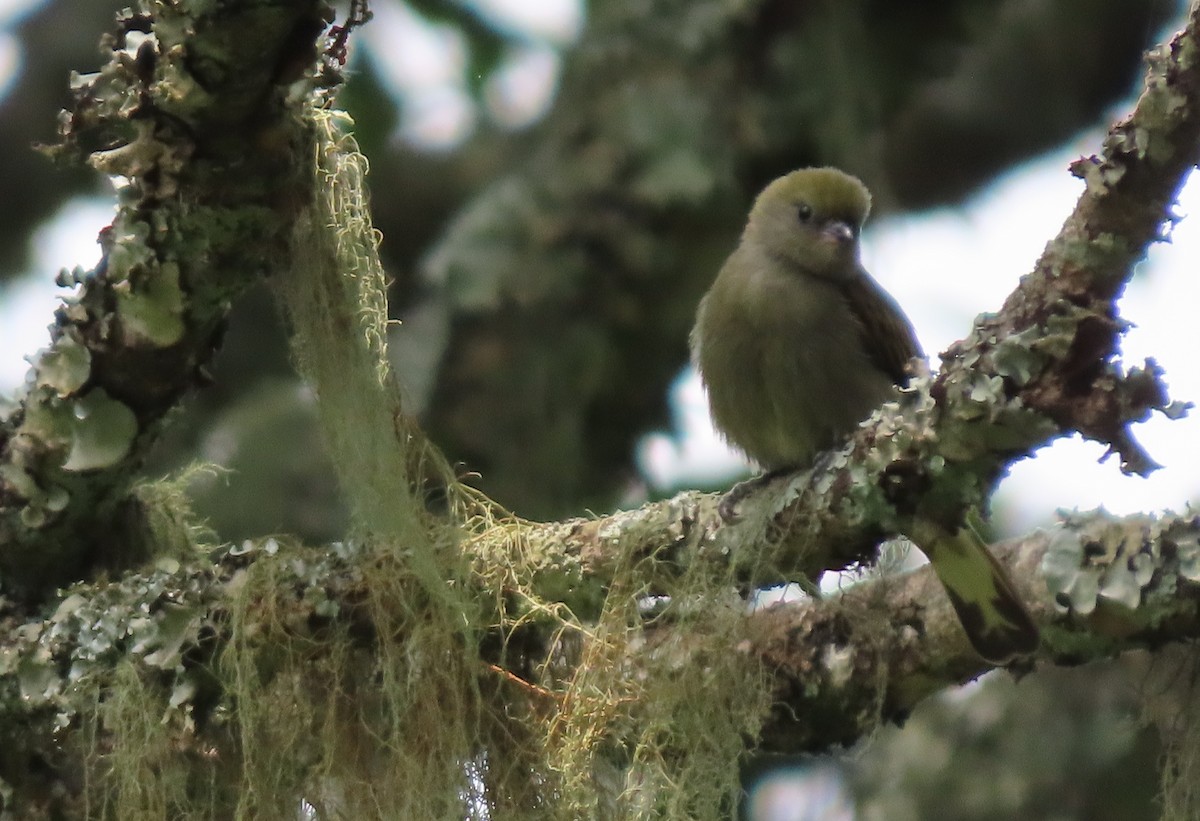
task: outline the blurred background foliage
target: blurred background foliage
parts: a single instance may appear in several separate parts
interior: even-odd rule
[[[1105,120],[1138,87],[1142,53],[1183,10],[1177,0],[949,0],[939,3],[895,3],[882,0],[604,0],[572,7],[557,27],[539,27],[539,0],[504,5],[493,0],[373,0],[376,19],[358,38],[342,102],[356,119],[358,140],[370,160],[373,207],[392,286],[393,354],[410,402],[437,443],[475,484],[524,517],[549,518],[637,503],[647,494],[633,461],[637,439],[667,421],[667,386],[687,360],[686,341],[696,302],[734,241],[753,193],[775,175],[806,164],[835,164],[869,181],[878,214],[954,204],[1011,166]],[[929,703],[899,732],[885,731],[845,766],[862,818],[1153,818],[1156,738],[1139,726],[1129,664],[996,681]],[[314,541],[338,537],[346,519],[313,423],[312,399],[292,376],[280,323],[264,289],[236,306],[211,385],[182,410],[147,471],[170,472],[199,459],[229,470],[193,483],[197,508],[226,540],[283,531]],[[96,67],[96,42],[121,2],[47,0],[12,12],[6,29],[20,49],[20,64],[0,100],[0,183],[9,204],[0,227],[0,285],[29,269],[31,235],[71,197],[109,195],[106,183],[83,171],[54,169],[30,145],[52,141],[70,71]],[[434,93],[417,94],[414,65],[444,78]],[[790,801],[775,819],[851,817],[807,814],[812,803]]]

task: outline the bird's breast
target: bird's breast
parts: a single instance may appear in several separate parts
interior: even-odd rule
[[[892,393],[892,381],[871,362],[864,349],[859,326],[843,295],[834,283],[811,277],[773,275],[769,272],[748,272],[755,280],[724,294],[715,288],[698,323],[700,342],[697,359],[708,391],[714,422],[729,440],[767,468],[799,466],[810,463],[816,452],[834,445]]]

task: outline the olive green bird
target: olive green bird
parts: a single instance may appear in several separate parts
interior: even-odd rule
[[[892,298],[864,271],[859,260],[859,234],[870,208],[870,194],[859,180],[834,168],[808,168],[792,172],[770,183],[755,201],[741,239],[700,304],[691,339],[692,352],[708,394],[712,418],[727,440],[768,471],[808,467],[819,453],[834,446],[907,381],[907,364],[922,354],[909,321]],[[953,534],[931,525],[910,536],[927,541],[922,545],[949,596],[972,645],[987,660],[1002,664],[1037,649],[1038,631],[1005,572],[969,525]]]

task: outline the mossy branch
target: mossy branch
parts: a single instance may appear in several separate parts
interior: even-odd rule
[[[838,744],[850,745],[883,721],[901,720],[923,699],[952,684],[970,681],[990,667],[972,650],[930,566],[909,573],[869,579],[828,600],[779,605],[753,615],[754,635],[744,653],[763,660],[773,672],[776,704],[763,730],[762,749],[777,752],[821,751]],[[993,546],[1042,630],[1042,647],[1027,664],[1046,663],[1072,666],[1113,657],[1133,648],[1151,648],[1200,636],[1200,610],[1195,597],[1200,578],[1200,515],[1115,517],[1102,511],[1070,516],[1052,528]]]
[[[253,595],[255,618],[240,630],[268,631],[272,642],[296,643],[318,665],[323,641],[340,635],[336,653],[372,652],[384,613],[404,602],[380,600],[380,578],[405,575],[404,558],[346,543],[332,551],[264,541],[226,550],[212,561],[181,566],[174,560],[115,582],[75,587],[49,619],[21,625],[10,620],[0,660],[0,735],[8,739],[1,778],[20,789],[32,759],[74,747],[79,717],[90,715],[98,686],[132,663],[150,688],[170,704],[170,726],[204,727],[197,744],[222,725],[212,710],[223,698],[213,672],[232,639],[230,613],[241,610],[237,600]],[[762,729],[762,748],[777,751],[818,751],[853,742],[883,721],[901,718],[924,696],[979,675],[986,667],[969,646],[933,573],[926,567],[906,574],[869,579],[829,599],[774,606],[751,616],[747,640],[729,651],[767,666],[775,707]],[[1074,516],[1054,528],[1001,546],[998,550],[1044,629],[1043,659],[1054,663],[1077,664],[1200,634],[1195,585],[1200,579],[1200,516],[1114,517],[1100,513]],[[484,689],[519,687],[552,708],[556,697],[507,672],[517,659],[496,654],[503,641],[499,633],[489,636],[477,673]],[[651,627],[638,652],[624,660],[625,674],[634,677],[671,640],[673,654],[686,659],[688,636],[674,636],[671,621]],[[270,587],[247,588],[247,578],[270,579]],[[580,661],[570,653],[556,662],[567,667]]]
[[[296,115],[303,97],[289,98],[288,89],[316,59],[315,41],[325,25],[326,6],[319,0],[220,5],[147,3],[120,19],[120,31],[103,42],[108,61],[98,73],[74,78],[75,105],[62,119],[62,143],[51,152],[64,161],[83,162],[120,181],[117,214],[101,235],[102,260],[92,271],[63,272],[62,285],[80,287],[55,314],[51,345],[35,357],[19,402],[0,422],[0,576],[5,594],[34,599],[98,563],[120,568],[136,561],[122,546],[138,539],[137,525],[126,529],[129,484],[167,416],[190,390],[203,384],[233,299],[255,282],[287,267],[292,225],[299,207],[310,199],[306,170],[311,141]]]

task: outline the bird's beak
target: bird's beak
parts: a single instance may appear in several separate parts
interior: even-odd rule
[[[855,237],[854,229],[846,222],[838,220],[831,220],[824,225],[822,232],[826,237],[840,244],[848,245],[852,243]]]

